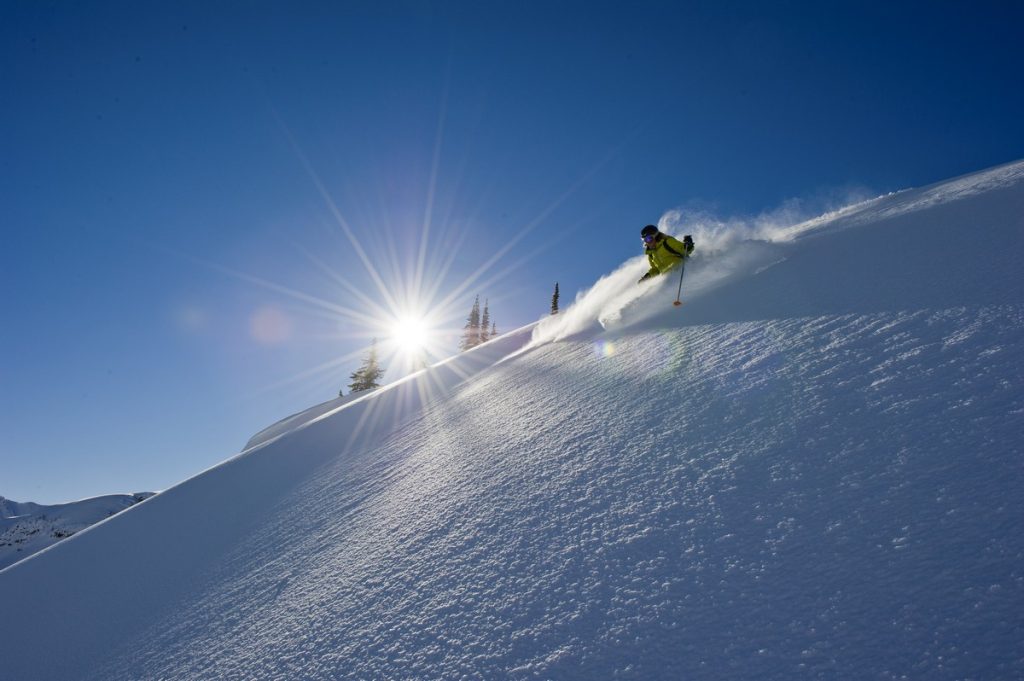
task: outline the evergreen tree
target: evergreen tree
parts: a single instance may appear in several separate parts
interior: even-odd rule
[[[463,351],[471,349],[480,343],[480,319],[479,296],[477,295],[466,323],[464,327],[463,337],[459,348]]]
[[[497,337],[496,323],[492,323],[491,332],[490,337],[493,338]]]
[[[376,339],[373,339],[369,352],[361,367],[350,375],[352,382],[348,385],[352,393],[367,390],[375,389],[380,387],[379,381],[382,377],[384,373],[384,369],[379,366],[377,356]]]
[[[553,295],[552,297],[550,314],[553,315],[557,314],[559,311],[558,303],[559,299],[559,286],[557,282],[556,282]]]
[[[490,326],[489,301],[485,299],[485,304],[481,320],[480,341],[482,343],[488,341],[490,337]]]

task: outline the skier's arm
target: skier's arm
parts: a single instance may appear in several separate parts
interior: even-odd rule
[[[655,266],[652,256],[648,253],[648,260],[651,266],[647,273],[646,273],[639,279],[637,283],[641,283],[646,280],[660,274],[660,270]]]
[[[668,235],[665,238],[670,248],[677,253],[684,254],[685,256],[689,256],[693,249],[692,240],[688,241],[685,237],[683,243],[673,237]]]

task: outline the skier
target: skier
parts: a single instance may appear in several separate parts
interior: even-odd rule
[[[671,236],[661,233],[655,225],[647,225],[641,231],[641,237],[644,243],[644,250],[650,264],[650,270],[637,282],[640,283],[650,278],[667,272],[683,262],[692,252],[695,247],[691,236],[687,234],[681,242]]]

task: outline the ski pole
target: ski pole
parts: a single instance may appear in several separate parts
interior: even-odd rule
[[[685,270],[685,265],[686,259],[684,258],[680,266],[680,276],[679,285],[677,291],[677,297],[673,304],[673,305],[677,307],[683,305],[680,299],[681,293],[681,287]]]

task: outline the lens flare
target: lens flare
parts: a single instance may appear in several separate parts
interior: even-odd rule
[[[292,337],[292,323],[289,317],[279,308],[271,306],[264,306],[254,312],[250,317],[249,323],[251,336],[261,344],[270,346],[283,344]]]
[[[601,358],[608,358],[613,357],[616,353],[616,349],[614,343],[608,340],[600,340],[594,343],[594,349],[595,355]]]

